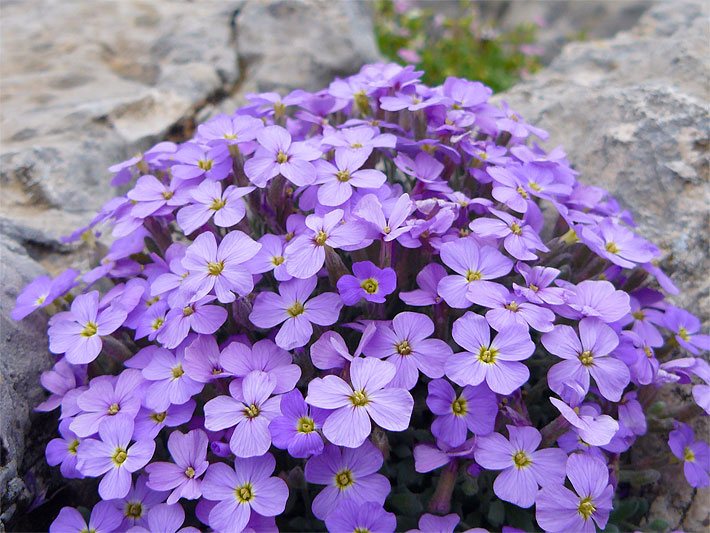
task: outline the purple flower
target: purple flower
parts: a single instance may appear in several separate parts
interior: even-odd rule
[[[349,501],[355,504],[374,502],[382,506],[390,490],[390,484],[386,477],[376,473],[382,467],[383,457],[379,450],[369,441],[365,441],[360,447],[353,449],[327,445],[321,455],[311,457],[305,465],[305,477],[308,482],[327,486],[313,499],[312,510],[317,518],[324,520],[344,502]]]
[[[336,153],[343,151],[349,152],[357,155],[364,159],[368,158],[375,148],[394,148],[396,144],[396,137],[390,133],[380,134],[379,129],[367,126],[356,127],[340,129],[324,135],[322,143],[336,148]]]
[[[257,133],[257,140],[260,145],[253,157],[245,162],[244,171],[254,185],[263,188],[273,178],[280,174],[297,186],[310,185],[316,180],[316,171],[314,166],[311,162],[321,157],[321,152],[305,142],[293,142],[290,133],[285,129],[279,126],[267,126]]]
[[[262,121],[250,116],[243,115],[239,115],[232,117],[222,114],[214,117],[207,122],[198,126],[197,131],[197,135],[200,140],[211,145],[216,145],[225,144],[230,146],[246,143],[255,139],[258,133],[264,126]]]
[[[208,440],[207,436],[202,430],[196,429],[184,434],[174,430],[170,435],[167,446],[174,463],[164,462],[150,463],[145,470],[149,474],[148,487],[153,490],[162,491],[172,491],[167,499],[167,504],[173,504],[182,498],[189,500],[197,499],[202,495],[200,478],[206,471],[209,463],[206,459]]]
[[[460,520],[459,514],[454,513],[443,516],[438,516],[430,514],[425,514],[420,517],[418,524],[418,529],[413,529],[406,532],[407,533],[453,533]]]
[[[370,418],[385,430],[402,431],[408,428],[414,402],[412,397],[407,390],[400,388],[384,388],[395,378],[396,368],[392,363],[372,358],[357,358],[352,361],[350,369],[351,386],[338,376],[330,375],[323,378],[315,378],[309,383],[306,401],[316,407],[333,410],[323,425],[323,432],[327,439],[335,444],[352,448],[360,447],[372,430]]]
[[[506,395],[510,394],[525,383],[529,377],[529,369],[521,362],[533,354],[535,347],[526,328],[518,325],[512,326],[503,330],[491,341],[490,336],[490,328],[484,317],[467,312],[464,316],[455,321],[453,327],[453,338],[457,343],[468,351],[453,354],[446,363],[446,375],[456,383],[462,386],[467,385],[475,386],[485,381],[493,392]]]
[[[467,296],[469,288],[474,292],[483,285],[479,280],[490,280],[499,278],[506,275],[512,270],[513,262],[491,246],[479,246],[475,239],[466,238],[445,243],[440,249],[442,261],[458,274],[444,277],[439,283],[437,289],[439,295],[443,297],[449,306],[463,309],[471,306],[471,302]]]
[[[227,319],[227,312],[222,306],[208,305],[216,299],[212,296],[206,296],[201,299],[191,303],[171,309],[166,317],[165,325],[157,336],[157,340],[169,349],[176,348],[187,336],[190,330],[204,334],[213,334]]]
[[[111,502],[101,501],[93,507],[88,524],[76,508],[69,507],[63,507],[49,528],[49,533],[82,533],[88,531],[94,533],[111,533],[119,527],[122,521],[122,517],[119,511],[112,506]]]
[[[431,183],[437,181],[444,169],[444,165],[426,152],[419,152],[414,160],[400,152],[394,160],[395,165],[406,174],[413,176],[417,179],[425,183]]]
[[[236,380],[231,383],[229,388],[231,396],[222,395],[214,398],[205,404],[205,428],[211,431],[216,431],[228,428],[234,427],[230,443],[230,449],[238,457],[252,457],[262,455],[267,452],[271,444],[271,437],[268,427],[271,420],[280,415],[279,405],[280,397],[270,397],[276,385],[276,380],[264,372],[253,371],[240,382]]]
[[[167,492],[155,491],[148,488],[146,484],[147,477],[142,475],[137,478],[135,483],[124,498],[111,500],[110,501],[114,506],[123,516],[123,520],[118,530],[124,531],[136,526],[144,526],[148,525],[148,514],[152,508],[164,502],[168,494]]]
[[[490,212],[499,219],[486,218],[482,217],[474,219],[469,226],[472,231],[482,237],[495,237],[504,240],[503,244],[505,249],[514,257],[520,260],[532,260],[537,259],[536,250],[545,252],[549,251],[531,225],[504,212],[491,208]]]
[[[135,526],[126,533],[152,533],[158,531],[162,533],[199,533],[199,530],[193,527],[189,527],[181,528],[185,519],[185,513],[181,505],[177,504],[168,505],[162,503],[153,507],[147,514],[146,527],[140,526]]]
[[[255,274],[273,271],[274,277],[277,281],[288,281],[293,277],[288,273],[284,253],[286,242],[284,238],[280,236],[269,234],[265,234],[257,241],[263,246],[253,258],[248,261],[245,265],[249,271]]]
[[[566,398],[565,389],[572,390],[565,386],[573,381],[581,386],[581,395],[572,394],[573,403],[580,403],[589,388],[590,374],[594,379],[603,398],[616,402],[620,400],[624,389],[631,379],[628,367],[622,361],[610,356],[619,343],[618,336],[611,327],[594,318],[585,318],[579,322],[579,337],[571,326],[563,325],[555,326],[554,330],[541,336],[541,340],[546,349],[551,353],[566,360],[556,364],[549,370],[548,381],[550,388],[561,396]]]
[[[346,364],[361,355],[365,347],[377,330],[374,322],[369,322],[362,334],[361,338],[355,351],[351,355],[348,347],[340,334],[333,331],[327,331],[315,342],[311,345],[310,352],[311,359],[315,367],[324,370],[336,368],[344,368]]]
[[[332,533],[348,533],[366,531],[370,533],[393,533],[396,528],[396,518],[394,514],[385,511],[380,503],[372,502],[356,503],[351,500],[343,500],[339,505],[336,512],[331,512],[325,520],[328,531]]]
[[[455,461],[460,458],[467,459],[473,459],[476,438],[470,438],[461,445],[456,447],[451,447],[440,441],[437,441],[436,445],[428,444],[419,444],[415,446],[413,453],[415,461],[415,470],[420,473],[426,473],[437,469],[443,466],[451,463],[455,466]]]
[[[175,353],[165,349],[154,350],[150,363],[142,371],[143,377],[153,383],[147,388],[145,400],[146,406],[159,411],[164,411],[172,404],[181,405],[187,402],[193,396],[202,391],[203,384],[192,379],[183,370],[184,350],[179,350]]]
[[[342,305],[340,297],[334,293],[324,293],[309,299],[317,284],[316,276],[306,279],[295,279],[279,284],[279,294],[266,291],[259,293],[254,303],[253,309],[249,317],[250,321],[259,328],[272,328],[283,323],[275,339],[277,345],[286,350],[304,346],[309,340],[313,332],[312,323],[323,326],[332,325],[337,321]]]
[[[652,260],[655,254],[653,249],[646,240],[638,236],[631,231],[609,219],[605,219],[595,227],[585,225],[580,233],[580,238],[598,255],[607,259],[613,263],[622,267],[632,269],[638,264],[646,263]]]
[[[697,354],[701,352],[710,350],[710,335],[706,335],[700,334],[701,323],[698,318],[687,311],[670,305],[664,314],[663,325],[673,333],[674,337],[678,344],[693,354]]]
[[[12,320],[21,320],[37,309],[46,307],[50,304],[57,298],[63,295],[71,289],[75,284],[75,280],[81,273],[74,269],[68,269],[54,279],[47,276],[38,277],[24,288],[17,298],[15,306],[11,313]]]
[[[435,105],[443,105],[445,101],[445,97],[435,95],[427,99],[418,92],[398,92],[393,96],[382,96],[380,99],[380,107],[385,110],[390,111],[400,111],[404,109],[411,111],[417,111]]]
[[[286,267],[288,274],[300,279],[307,279],[317,274],[324,264],[326,255],[326,247],[334,248],[341,248],[347,246],[360,245],[364,235],[361,227],[357,222],[342,223],[344,212],[340,209],[334,209],[321,217],[315,214],[307,216],[305,223],[309,230],[291,241],[285,249]]]
[[[154,439],[163,427],[177,427],[191,420],[197,403],[192,399],[181,405],[171,405],[164,411],[158,411],[146,408],[141,408],[135,419],[135,423],[134,438],[137,440]]]
[[[232,161],[227,146],[221,145],[204,148],[192,142],[187,142],[181,146],[177,153],[174,155],[174,159],[178,163],[170,168],[174,177],[179,180],[189,180],[203,176],[208,179],[218,181],[223,179],[229,175],[232,169]]]
[[[181,204],[189,204],[179,210],[176,217],[178,224],[185,234],[189,235],[212,219],[216,226],[226,228],[233,226],[240,222],[246,214],[246,206],[242,198],[254,190],[254,187],[237,187],[230,184],[223,192],[221,183],[206,180],[190,192],[192,201]]]
[[[157,216],[171,213],[176,206],[180,206],[186,204],[189,199],[189,192],[179,180],[173,180],[167,185],[159,180],[154,175],[143,175],[138,180],[134,188],[127,193],[127,197],[134,201],[135,205],[131,208],[131,214],[135,217],[143,219],[152,215]]]
[[[550,287],[550,284],[559,276],[560,271],[554,268],[538,266],[532,267],[524,263],[520,262],[516,266],[516,270],[521,274],[525,281],[525,286],[523,286],[513,283],[514,292],[518,295],[523,297],[532,303],[540,305],[546,304],[555,305],[564,304],[566,293],[565,289],[557,287]]]
[[[385,183],[386,177],[381,171],[374,169],[361,169],[368,157],[349,151],[340,150],[335,153],[334,164],[323,159],[316,162],[317,177],[315,184],[319,185],[317,196],[320,204],[326,206],[338,206],[349,200],[353,193],[353,188],[377,189]]]
[[[42,386],[51,393],[49,397],[38,405],[35,410],[41,412],[49,412],[59,407],[65,395],[79,386],[86,380],[86,367],[82,365],[71,365],[63,358],[55,363],[54,367],[50,370],[42,372],[40,379]]]
[[[707,487],[710,483],[710,449],[707,443],[695,440],[695,436],[691,427],[686,424],[676,422],[676,429],[670,432],[669,436],[668,443],[674,455],[683,462],[685,476],[689,484],[695,488]]]
[[[61,438],[52,439],[47,445],[45,453],[47,463],[52,466],[61,465],[60,469],[62,476],[69,479],[76,478],[84,478],[83,474],[77,469],[77,457],[78,449],[83,439],[79,438],[69,427],[71,419],[63,419],[59,425],[59,431]]]
[[[81,437],[87,437],[96,433],[99,429],[100,424],[105,420],[113,418],[126,418],[132,421],[135,417],[141,405],[142,398],[141,387],[144,381],[140,372],[134,369],[126,369],[116,378],[112,376],[100,376],[91,380],[88,390],[82,392],[76,401],[78,408],[82,411],[71,422],[70,429]]]
[[[565,477],[566,453],[558,448],[538,449],[542,438],[540,432],[532,427],[517,427],[508,425],[509,440],[497,432],[478,438],[475,453],[476,462],[486,469],[502,471],[495,480],[494,487],[495,494],[502,499],[524,508],[530,507],[535,503],[538,487],[550,484],[563,484]]]
[[[413,212],[415,207],[408,194],[405,193],[400,196],[394,204],[387,211],[375,194],[367,194],[359,201],[354,212],[356,216],[368,223],[375,236],[382,237],[385,242],[391,241],[411,230],[410,227],[404,224],[407,218]]]
[[[462,445],[466,441],[468,429],[476,435],[487,435],[494,430],[496,418],[498,411],[498,404],[495,394],[485,385],[480,385],[475,387],[467,386],[457,395],[451,385],[445,379],[436,379],[429,382],[428,388],[427,405],[433,414],[437,415],[432,425],[432,432],[437,439],[453,447]]]
[[[628,294],[615,288],[613,284],[608,281],[598,281],[586,280],[575,286],[571,286],[565,304],[572,312],[565,312],[564,306],[556,309],[559,313],[568,318],[595,317],[606,323],[612,323],[618,321],[630,312],[630,298]]]
[[[582,533],[596,533],[595,523],[601,530],[606,526],[612,506],[614,488],[609,482],[609,477],[606,465],[599,459],[585,454],[572,454],[567,461],[566,473],[575,491],[566,488],[562,483],[545,485],[538,494],[536,501],[536,518],[539,524],[547,532],[563,532],[574,531]]]
[[[452,353],[451,348],[442,340],[429,338],[434,332],[434,324],[430,318],[424,314],[409,312],[401,312],[393,318],[391,327],[382,325],[377,326],[376,332],[364,347],[364,353],[368,356],[384,359],[394,364],[396,371],[394,378],[388,386],[404,388],[410,391],[418,381],[420,371],[431,378],[439,378],[444,375],[444,367],[448,358]]]
[[[289,492],[286,483],[280,478],[270,476],[275,467],[275,461],[271,454],[245,459],[236,458],[233,469],[223,463],[210,464],[202,484],[203,498],[219,502],[209,513],[209,525],[217,531],[242,531],[248,523],[253,512],[264,517],[276,516],[283,512]]]
[[[77,296],[72,303],[71,310],[54,316],[48,332],[50,340],[49,347],[51,352],[57,354],[65,354],[68,362],[74,364],[83,364],[92,362],[100,353],[102,346],[101,336],[111,334],[121,326],[126,318],[127,312],[119,307],[110,306],[104,309],[99,310],[99,294],[96,290],[89,293]]]
[[[199,235],[187,250],[181,264],[190,272],[183,285],[184,289],[195,293],[191,300],[195,301],[205,296],[214,289],[217,299],[223,303],[233,302],[236,298],[235,293],[241,296],[245,296],[251,292],[254,286],[252,274],[247,270],[243,264],[254,256],[262,246],[242,232],[234,230],[228,233],[222,240],[218,247],[214,233],[206,232]]]
[[[485,315],[486,319],[493,328],[500,330],[516,324],[532,328],[538,331],[547,332],[552,330],[555,314],[548,309],[528,302],[522,298],[511,293],[502,285],[494,283],[486,283],[484,284],[472,284],[468,289],[468,300],[490,309]]]
[[[286,450],[292,457],[303,458],[313,455],[319,455],[323,449],[323,440],[318,432],[322,427],[329,413],[316,407],[311,407],[306,404],[300,391],[296,389],[282,396],[280,406],[282,415],[271,420],[269,427],[275,447]]]
[[[149,462],[155,450],[155,442],[151,440],[138,441],[130,445],[134,427],[133,421],[125,418],[114,418],[103,421],[99,427],[99,435],[101,440],[91,439],[84,440],[78,452],[78,468],[86,476],[96,477],[104,475],[99,485],[99,493],[102,499],[113,499],[126,497],[131,487],[132,473],[141,469]]]
[[[227,372],[235,376],[243,378],[253,371],[260,371],[266,373],[275,379],[274,394],[282,394],[292,390],[301,376],[301,368],[293,363],[293,359],[290,353],[279,347],[272,340],[264,339],[255,343],[251,348],[242,343],[234,342],[225,347],[220,356],[221,367]]]
[[[571,424],[581,440],[590,445],[595,446],[603,446],[609,443],[618,430],[619,426],[618,422],[607,415],[587,415],[580,411],[579,413],[562,401],[551,397],[550,401],[560,412],[564,418]]]
[[[214,336],[210,335],[198,335],[193,342],[186,346],[184,359],[182,366],[186,375],[193,380],[200,383],[208,383],[214,380],[225,376],[224,370],[220,361],[221,355],[219,347]]]
[[[446,269],[437,263],[430,263],[423,268],[416,276],[417,285],[419,288],[412,291],[399,293],[400,299],[408,305],[413,306],[420,306],[437,305],[441,302],[441,298],[438,293],[438,285],[440,280],[446,276]]]
[[[380,269],[369,261],[353,263],[352,268],[354,275],[347,275],[341,276],[337,283],[337,287],[344,304],[350,306],[355,305],[363,298],[368,301],[378,303],[384,303],[387,295],[392,293],[396,287],[396,272],[391,268]]]

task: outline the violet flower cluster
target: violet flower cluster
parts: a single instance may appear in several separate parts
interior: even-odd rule
[[[94,245],[101,234],[111,242],[95,269],[38,278],[19,295],[13,317],[17,320],[42,307],[50,313],[48,336],[55,367],[42,375],[42,385],[52,394],[36,409],[59,412],[58,437],[47,445],[46,460],[66,478],[97,478],[98,499],[89,517],[65,506],[50,531],[186,531],[198,528],[224,532],[327,529],[334,532],[451,531],[455,529],[538,526],[548,532],[593,531],[606,527],[624,468],[633,470],[626,453],[650,428],[646,418],[663,384],[689,384],[698,407],[665,426],[670,450],[693,488],[709,485],[710,451],[686,422],[689,413],[710,412],[710,369],[704,357],[710,345],[698,318],[666,301],[678,289],[658,267],[661,251],[633,231],[633,219],[606,191],[579,182],[561,147],[546,151],[533,140],[548,137],[507,106],[490,103],[491,90],[480,83],[451,77],[440,87],[426,87],[413,67],[376,63],[317,92],[251,94],[247,106],[199,125],[193,138],[181,143],[163,142],[110,169],[123,193],[107,203],[89,225],[67,239]],[[506,513],[496,521],[485,509],[494,503]]]

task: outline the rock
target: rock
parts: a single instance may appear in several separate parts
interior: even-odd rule
[[[710,323],[710,287],[708,251],[708,207],[710,199],[710,175],[708,157],[710,142],[710,119],[707,106],[710,59],[707,41],[708,3],[685,1],[653,5],[631,31],[622,33],[610,40],[568,44],[547,69],[498,97],[507,101],[528,121],[550,131],[549,147],[562,144],[583,182],[605,187],[636,217],[639,232],[659,245],[665,253],[662,265],[682,291],[671,300],[700,316],[706,326]],[[652,501],[647,523],[660,519],[668,523],[671,530],[704,531],[710,524],[708,489],[695,490],[688,486],[677,463],[661,469],[662,477],[648,495]],[[650,434],[640,440],[632,452],[637,458],[662,457],[669,454],[664,435]],[[688,386],[681,386],[663,392],[661,397],[672,410],[686,408],[690,402]],[[690,420],[699,437],[707,441],[710,436],[707,416]]]

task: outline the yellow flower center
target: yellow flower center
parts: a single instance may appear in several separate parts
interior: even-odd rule
[[[184,375],[184,371],[180,363],[178,365],[172,368],[172,373],[173,379],[177,379]]]
[[[349,181],[350,177],[350,175],[349,171],[345,170],[340,170],[342,171],[339,171],[335,174],[337,179],[341,182],[345,182]]]
[[[107,411],[108,415],[112,416],[116,414],[120,411],[120,407],[118,403],[112,403],[109,407]]]
[[[534,292],[538,292],[539,291],[539,287],[536,285],[531,283],[528,288]]]
[[[679,335],[681,339],[687,342],[690,338],[690,335],[685,327],[681,326],[678,331],[678,335]]]
[[[588,350],[584,350],[579,356],[579,359],[581,363],[585,366],[592,366],[593,364],[593,359],[594,357],[592,352]]]
[[[511,230],[513,234],[518,235],[518,236],[522,234],[522,230],[520,226],[517,222],[513,222],[510,227]]]
[[[516,190],[520,196],[524,199],[528,199],[529,195],[528,194],[522,187],[523,186],[518,186]]]
[[[206,171],[212,170],[211,169],[213,165],[213,160],[199,160],[198,163],[198,167],[203,170]]]
[[[363,146],[361,143],[357,142],[351,144],[351,148],[355,149],[359,149],[364,147]]]
[[[208,262],[207,267],[209,274],[213,276],[217,276],[221,274],[221,273],[224,269],[224,264],[223,260],[218,262]]]
[[[354,478],[351,470],[347,469],[343,469],[335,475],[334,480],[337,488],[342,491],[348,488],[354,484]]]
[[[287,162],[289,158],[287,154],[282,151],[279,151],[276,158],[276,162],[280,164],[283,164]]]
[[[193,306],[188,305],[183,308],[183,315],[187,317],[188,316],[192,316],[190,315],[194,314],[194,309],[191,307]]]
[[[363,390],[358,391],[354,391],[352,395],[351,394],[349,398],[353,406],[357,407],[361,407],[365,406],[369,404],[369,400],[363,388]]]
[[[120,466],[127,460],[128,456],[127,452],[125,449],[118,447],[114,452],[111,458],[116,466]]]
[[[319,246],[324,246],[328,238],[328,236],[323,230],[319,230],[314,238],[314,242]]]
[[[142,517],[143,511],[142,504],[139,502],[127,502],[124,511],[124,515],[129,518],[138,519]]]
[[[45,302],[46,298],[45,294],[41,296],[39,296],[35,301],[36,305],[41,305]]]
[[[513,462],[517,469],[522,469],[531,465],[532,461],[525,451],[519,449],[513,456]]]
[[[210,205],[210,209],[214,211],[217,211],[221,209],[226,206],[226,200],[219,198],[215,198]]]
[[[466,278],[467,282],[470,282],[483,279],[482,278],[482,272],[478,271],[467,270],[466,274]]]
[[[315,430],[315,423],[313,419],[309,417],[305,416],[298,419],[296,428],[299,433],[303,433],[308,434]]]
[[[479,350],[478,359],[481,362],[487,364],[495,364],[498,352],[498,350],[492,347],[485,347],[481,346]]]
[[[274,266],[278,266],[284,263],[285,259],[283,256],[273,256],[271,259],[271,261]]]
[[[640,310],[632,312],[632,315],[635,320],[641,321],[645,319],[645,313],[643,310]]]
[[[596,510],[596,508],[592,500],[591,496],[581,499],[578,508],[578,512],[582,517],[585,521],[589,519]]]
[[[292,306],[287,309],[287,312],[290,317],[294,318],[304,313],[305,309],[304,305],[300,302],[296,300]]]
[[[536,191],[536,192],[540,192],[542,189],[542,187],[538,184],[536,182],[530,181],[529,184],[530,188]]]
[[[505,308],[513,312],[517,312],[519,308],[519,307],[517,303],[513,301],[506,305],[505,304]]]
[[[150,418],[155,422],[159,424],[163,422],[167,416],[167,412],[163,411],[165,412],[155,412],[150,415]]]
[[[96,323],[92,322],[88,322],[85,326],[83,330],[81,331],[80,335],[84,337],[91,337],[97,334],[98,326]]]
[[[157,318],[152,322],[151,327],[154,331],[156,331],[162,327],[164,323],[164,319],[159,317],[160,318]]]
[[[160,296],[155,296],[155,297],[148,299],[145,303],[146,307],[151,307],[151,306],[159,301],[160,301]]]
[[[369,278],[361,282],[361,287],[369,294],[374,294],[378,292],[378,281],[373,278]]]
[[[251,406],[246,407],[243,411],[244,415],[248,418],[253,419],[260,415],[260,411],[259,407],[254,404],[249,405]]]
[[[184,472],[186,477],[190,478],[194,478],[195,475],[195,471],[193,467],[191,466],[190,466],[186,468],[185,472]]]
[[[235,497],[240,504],[245,504],[251,501],[254,497],[253,489],[251,483],[247,483],[239,487],[235,488]]]
[[[387,234],[391,233],[391,227],[387,225],[383,229],[383,233],[387,235]]]
[[[619,247],[613,242],[612,243],[611,241],[606,243],[605,248],[609,253],[616,254],[620,251]]]
[[[468,411],[467,402],[465,398],[460,397],[452,402],[451,408],[454,415],[459,416],[465,416]]]
[[[694,462],[695,460],[695,453],[689,448],[691,447],[686,447],[684,450],[683,457],[685,461],[690,462]]]
[[[70,454],[75,455],[77,454],[77,451],[80,444],[80,442],[78,439],[74,439],[69,445],[67,449]]]
[[[407,340],[403,340],[395,345],[398,354],[403,355],[410,355],[412,351],[411,345],[410,344]]]
[[[652,358],[654,355],[654,354],[649,346],[645,346],[644,345],[643,350],[645,354],[648,358]]]
[[[356,527],[353,531],[353,533],[371,533],[371,530],[367,528],[361,527]]]

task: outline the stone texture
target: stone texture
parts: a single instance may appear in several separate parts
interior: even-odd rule
[[[547,146],[563,144],[573,165],[581,173],[580,180],[607,188],[635,217],[641,233],[662,247],[665,257],[662,265],[682,291],[674,302],[701,316],[706,326],[710,321],[710,287],[708,251],[708,206],[710,202],[710,180],[707,149],[710,144],[710,117],[708,113],[708,80],[710,76],[710,52],[707,39],[708,3],[683,1],[653,5],[633,29],[610,40],[568,44],[547,69],[499,97],[506,100],[529,121],[548,130],[552,134]],[[689,488],[677,464],[668,464],[661,469],[662,477],[647,493],[652,501],[647,523],[660,518],[674,529],[705,531],[710,525],[710,491]],[[648,435],[642,439],[634,453],[641,459],[666,456],[667,444],[657,435]],[[690,398],[688,387],[683,386],[664,392],[661,397],[671,410],[687,411]],[[690,420],[697,434],[707,441],[710,436],[707,416]]]
[[[107,168],[167,137],[177,141],[189,135],[195,123],[217,110],[232,111],[247,91],[322,87],[335,76],[353,73],[364,63],[378,59],[366,4],[354,2],[247,0],[158,0],[3,0],[0,41],[0,263],[2,278],[0,311],[0,532],[5,528],[40,529],[48,526],[43,517],[23,517],[23,510],[43,491],[56,489],[43,462],[44,447],[57,425],[50,417],[37,417],[31,412],[42,396],[38,374],[52,364],[47,350],[46,321],[35,315],[18,324],[8,318],[15,296],[28,281],[47,270],[54,274],[70,265],[87,270],[96,253],[82,245],[63,245],[59,239],[88,222],[102,203],[114,195]]]

